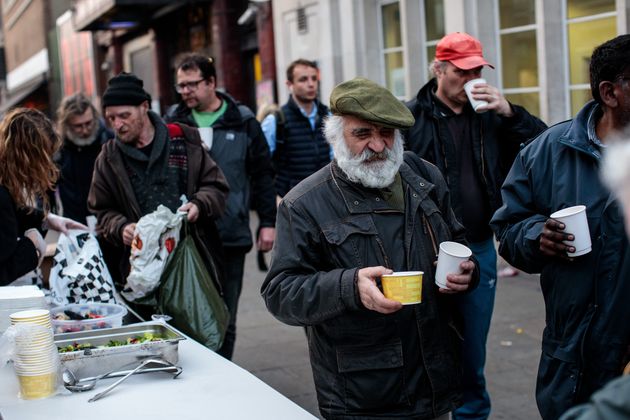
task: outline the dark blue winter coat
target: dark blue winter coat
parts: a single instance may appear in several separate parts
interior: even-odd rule
[[[620,373],[630,340],[630,256],[621,211],[612,194],[602,185],[599,175],[601,152],[588,138],[587,120],[596,103],[590,102],[579,113],[575,119],[558,124],[550,128],[519,153],[502,188],[503,205],[494,215],[491,224],[500,242],[499,252],[509,263],[526,272],[541,273],[540,281],[546,309],[546,326],[543,334],[542,349],[536,392],[538,407],[544,419],[555,419],[573,405],[586,401],[593,392]],[[544,223],[553,211],[579,204],[586,206],[593,251],[572,261],[546,257],[539,251],[539,242]]]
[[[277,194],[282,197],[292,188],[304,179],[317,171],[330,162],[330,147],[323,134],[322,127],[324,118],[329,114],[329,109],[317,100],[317,112],[315,128],[311,128],[309,120],[301,111],[291,95],[288,101],[282,108],[285,119],[283,134],[276,132],[277,144],[273,159],[277,161],[275,185]]]

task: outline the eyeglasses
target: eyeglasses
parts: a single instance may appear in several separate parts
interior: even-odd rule
[[[198,79],[200,80],[179,83],[175,85],[175,88],[178,93],[181,93],[186,89],[193,91],[197,89],[199,84],[200,83],[206,79]]]
[[[619,81],[624,82],[630,80],[630,76],[626,75],[621,75],[617,77],[616,77],[614,81],[616,82]]]

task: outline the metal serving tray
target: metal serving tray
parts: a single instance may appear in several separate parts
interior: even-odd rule
[[[160,357],[174,364],[178,363],[178,342],[187,338],[178,331],[169,325],[159,322],[142,323],[127,325],[121,327],[57,334],[53,338],[57,347],[63,347],[74,343],[98,346],[107,344],[110,340],[125,341],[129,337],[141,336],[145,333],[152,333],[165,338],[164,340],[144,343],[104,348],[89,349],[63,353],[59,353],[62,365],[73,372],[78,377],[97,376],[115,370],[122,370],[135,367],[143,359],[149,357]]]

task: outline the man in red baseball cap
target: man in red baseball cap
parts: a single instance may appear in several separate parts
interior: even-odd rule
[[[465,350],[461,353],[464,371],[463,386],[463,406],[453,412],[453,419],[486,419],[490,412],[490,401],[485,385],[484,370],[487,338],[494,302],[497,273],[497,258],[493,235],[489,222],[493,214],[501,205],[500,188],[521,143],[535,136],[546,128],[545,124],[521,107],[508,102],[497,88],[484,82],[477,83],[471,92],[474,99],[486,101],[487,105],[474,110],[469,101],[464,89],[466,82],[481,77],[483,67],[495,68],[484,58],[481,42],[470,35],[458,32],[446,35],[437,45],[435,59],[431,66],[434,76],[407,105],[415,118],[415,125],[406,132],[407,147],[421,157],[435,164],[442,172],[449,185],[455,214],[467,230],[467,241],[480,265],[481,273],[480,285],[475,291],[458,297],[457,307],[461,313]]]

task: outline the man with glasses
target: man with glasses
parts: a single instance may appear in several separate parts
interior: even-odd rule
[[[492,214],[501,204],[499,191],[505,176],[521,144],[544,130],[547,126],[522,107],[509,103],[497,88],[485,83],[476,84],[472,91],[475,99],[486,101],[487,105],[475,112],[469,102],[464,86],[467,82],[481,77],[484,66],[494,67],[484,59],[481,41],[465,33],[446,34],[437,44],[435,59],[430,67],[435,77],[422,87],[415,98],[407,104],[415,119],[415,123],[406,133],[407,147],[421,157],[435,164],[442,172],[449,186],[455,213],[466,229],[466,240],[480,264],[481,276],[479,287],[473,292],[459,297],[458,308],[464,320],[463,384],[464,392],[464,404],[452,414],[454,419],[486,419],[491,411],[490,398],[486,389],[484,370],[486,355],[486,342],[493,310],[497,277],[497,258],[493,235],[489,225]]]
[[[65,216],[81,223],[86,223],[86,217],[90,214],[87,207],[87,199],[91,183],[94,168],[94,164],[103,144],[109,139],[113,137],[113,133],[106,128],[96,109],[88,97],[81,93],[77,93],[63,99],[57,111],[57,121],[59,133],[63,138],[63,145],[56,159],[60,170],[58,189],[62,209],[58,210]]]
[[[253,243],[249,220],[250,203],[257,212],[259,219],[256,244],[259,251],[271,251],[275,236],[276,203],[269,149],[260,125],[251,110],[239,104],[230,95],[218,91],[215,67],[212,58],[194,53],[183,55],[177,66],[175,90],[181,95],[181,102],[169,110],[164,118],[169,122],[178,122],[201,128],[200,132],[210,154],[224,173],[230,188],[225,215],[216,222],[223,243],[225,258],[224,264],[225,270],[224,298],[230,312],[230,321],[223,346],[218,353],[230,360],[234,350],[237,308],[243,280],[245,255],[252,247]]]
[[[542,134],[518,154],[502,188],[503,205],[494,215],[491,224],[500,242],[499,253],[510,263],[526,272],[539,273],[546,311],[546,327],[543,334],[536,392],[537,404],[543,419],[555,419],[572,406],[586,401],[592,393],[619,374],[628,360],[630,339],[630,250],[619,203],[600,179],[600,164],[603,153],[630,123],[630,35],[621,35],[597,47],[592,54],[590,65],[590,82],[593,101],[588,102],[574,119],[556,125]],[[592,251],[579,257],[569,257],[567,253],[575,252],[575,247],[566,241],[574,240],[573,232],[565,230],[564,224],[549,217],[554,211],[575,205],[585,205],[592,245]]]

